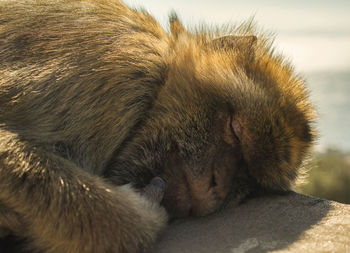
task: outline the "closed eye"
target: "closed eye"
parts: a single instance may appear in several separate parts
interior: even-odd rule
[[[239,122],[238,121],[233,119],[231,122],[231,131],[239,143],[241,141],[242,133],[242,128]]]

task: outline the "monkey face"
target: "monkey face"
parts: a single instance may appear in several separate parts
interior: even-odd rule
[[[231,191],[235,176],[239,173],[239,167],[241,156],[239,149],[239,140],[234,133],[239,131],[237,126],[235,130],[231,128],[230,120],[226,120],[223,134],[213,139],[211,143],[201,148],[201,152],[196,155],[192,155],[189,157],[182,157],[178,154],[171,155],[168,160],[167,167],[164,171],[162,177],[166,182],[165,196],[162,203],[165,207],[171,217],[202,216],[213,212],[220,208],[224,202],[229,192]]]

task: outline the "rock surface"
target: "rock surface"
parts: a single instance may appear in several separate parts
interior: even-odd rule
[[[232,253],[279,252],[350,252],[350,205],[347,205],[290,192],[284,195],[273,195],[251,199],[237,206],[229,206],[219,213],[205,217],[180,220],[173,222],[160,238],[158,243],[151,252],[156,253]]]

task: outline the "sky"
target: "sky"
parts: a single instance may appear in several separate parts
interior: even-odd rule
[[[242,1],[234,0],[179,0],[175,1],[165,0],[125,0],[129,5],[135,7],[142,6],[152,14],[159,22],[165,26],[167,25],[167,16],[171,10],[175,10],[186,25],[190,26],[204,22],[211,25],[218,25],[230,22],[235,23],[246,20],[253,16],[258,26],[267,31],[275,33],[276,37],[276,47],[288,57],[296,67],[296,69],[302,72],[319,71],[325,70],[332,71],[346,71],[350,70],[350,0],[311,0],[303,1],[299,0],[289,1],[267,0],[263,1],[253,0],[246,0]]]

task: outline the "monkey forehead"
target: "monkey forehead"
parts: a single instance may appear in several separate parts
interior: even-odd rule
[[[194,34],[183,32],[181,37],[177,36],[173,45],[173,53],[169,59],[170,76],[171,74],[182,83],[188,83],[189,80],[192,86],[198,83],[204,88],[206,86],[214,86],[209,89],[218,88],[225,86],[237,86],[237,83],[244,82],[251,80],[254,85],[259,85],[265,89],[277,89],[288,98],[299,100],[295,102],[302,109],[306,107],[298,102],[308,103],[306,91],[303,80],[296,75],[293,69],[285,58],[277,53],[272,47],[271,39],[261,33],[257,34],[254,27],[250,24],[242,24],[241,28],[219,29],[213,32],[209,29],[200,29]],[[251,45],[247,48],[233,45],[231,49],[226,47],[222,50],[218,50],[216,46],[211,42],[219,37],[221,38],[230,37],[247,38],[254,37],[254,42],[252,47],[249,39],[243,40],[248,42],[243,45]],[[227,37],[227,33],[236,35]],[[253,51],[253,58],[251,55]]]

